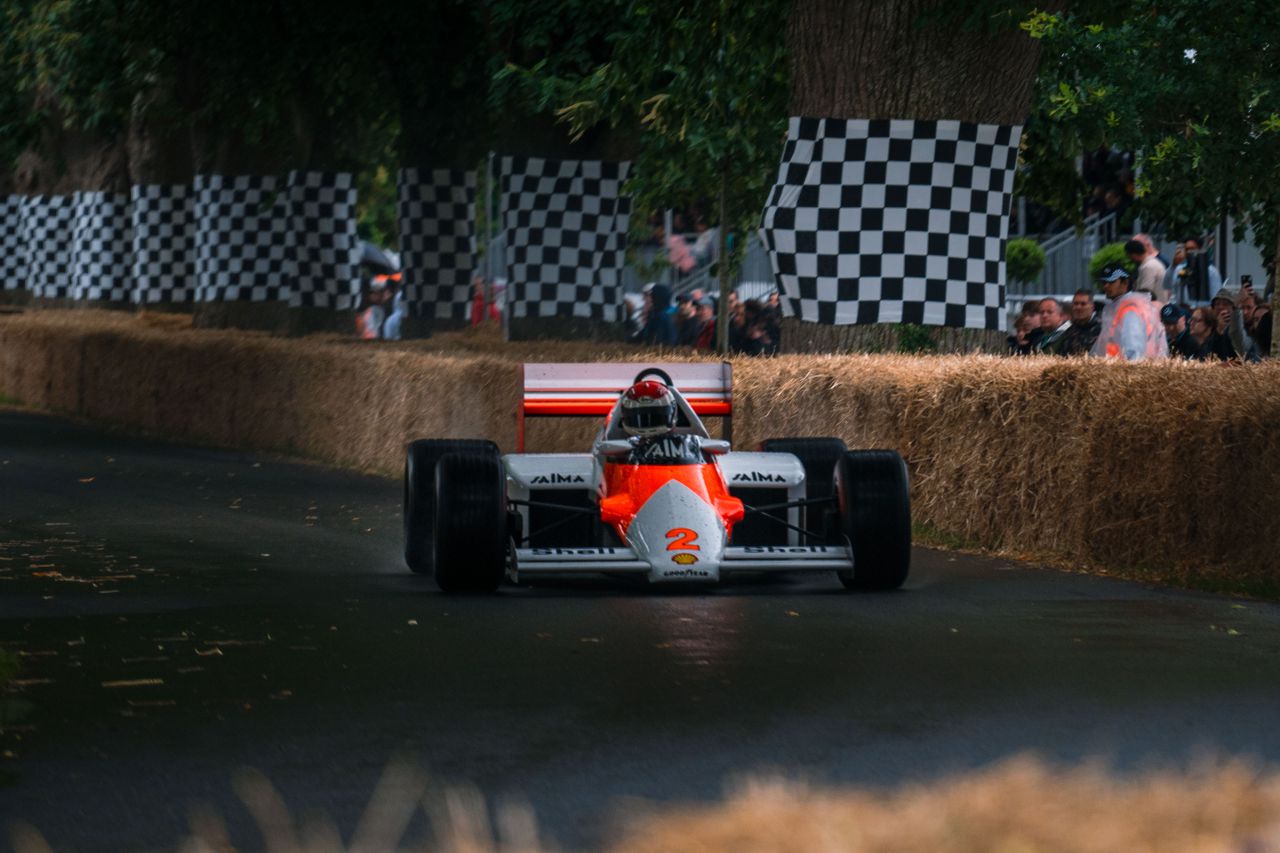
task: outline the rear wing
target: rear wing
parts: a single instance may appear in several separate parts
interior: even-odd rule
[[[712,416],[724,418],[724,438],[731,441],[732,389],[732,369],[730,363],[680,363],[658,364],[640,363],[528,363],[521,365],[521,402],[517,413],[518,453],[525,450],[525,418],[589,416],[602,418],[610,414],[619,397],[643,369],[657,367],[672,377],[673,384],[699,417]]]

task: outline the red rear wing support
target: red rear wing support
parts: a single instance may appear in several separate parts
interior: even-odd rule
[[[610,413],[622,392],[632,384],[636,375],[647,368],[659,368],[670,376],[675,387],[699,417],[723,417],[725,440],[731,440],[732,390],[732,370],[730,362],[715,363],[527,363],[521,365],[521,400],[517,413],[517,452],[525,451],[525,419],[532,417],[560,417],[587,416],[603,418]]]

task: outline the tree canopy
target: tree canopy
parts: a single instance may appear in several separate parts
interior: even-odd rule
[[[1079,184],[1070,180],[1074,156],[1104,144],[1135,153],[1136,195],[1145,219],[1178,236],[1210,230],[1227,213],[1253,225],[1259,246],[1268,257],[1276,250],[1274,223],[1280,214],[1280,186],[1275,179],[1280,158],[1280,6],[1268,0],[1208,4],[1186,0],[1124,0],[1057,13],[1039,12],[1027,18],[1023,28],[1045,44],[1044,61],[1038,80],[1036,107],[1028,129],[1029,191],[1066,213],[1080,210],[1066,206]]]

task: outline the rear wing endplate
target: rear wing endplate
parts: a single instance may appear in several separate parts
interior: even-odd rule
[[[588,416],[602,418],[609,415],[622,392],[632,384],[636,375],[647,368],[659,368],[670,376],[674,385],[699,417],[711,416],[724,418],[724,438],[731,441],[732,389],[732,368],[730,363],[681,363],[659,364],[640,362],[636,363],[527,363],[521,365],[521,401],[517,414],[518,452],[523,452],[525,445],[525,419],[532,417],[565,417]]]

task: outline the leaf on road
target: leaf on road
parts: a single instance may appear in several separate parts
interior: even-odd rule
[[[79,478],[78,482],[82,484],[86,484],[93,483],[96,478],[91,476],[92,477]]]
[[[797,617],[800,615],[797,611],[791,610],[786,611],[786,615],[792,617]]]
[[[163,685],[165,681],[161,678],[142,678],[140,679],[134,679],[107,681],[101,682],[101,686],[108,689]]]

